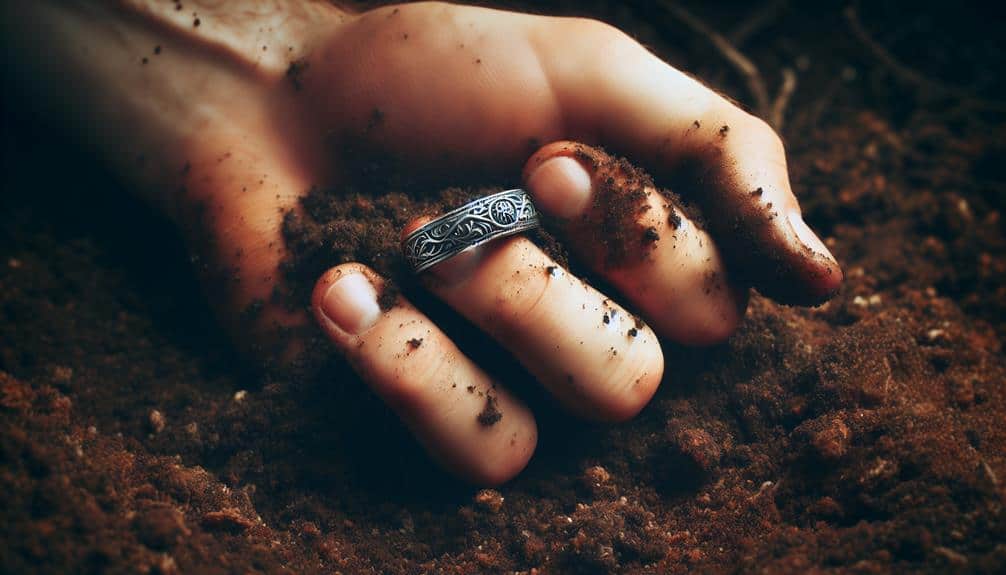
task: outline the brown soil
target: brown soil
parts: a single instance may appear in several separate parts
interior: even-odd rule
[[[815,6],[811,14],[792,9],[743,45],[775,87],[780,65],[797,66],[800,84],[786,122],[790,169],[808,221],[826,237],[847,273],[846,285],[833,301],[817,309],[783,307],[756,296],[740,332],[722,347],[696,351],[665,344],[669,376],[651,405],[632,423],[594,427],[564,416],[496,347],[413,284],[400,288],[468,345],[464,349],[532,404],[540,425],[540,447],[526,473],[499,489],[478,491],[438,472],[391,413],[361,385],[339,358],[326,357],[320,377],[242,370],[199,295],[183,250],[170,229],[36,119],[5,110],[4,185],[0,237],[0,571],[145,573],[309,572],[380,573],[573,572],[1003,572],[1006,568],[1006,366],[1001,347],[1006,325],[1006,229],[1000,215],[1006,190],[1004,116],[980,103],[965,104],[900,79],[847,34],[839,5]],[[380,195],[351,190],[314,194],[303,215],[286,222],[290,248],[288,301],[307,301],[315,273],[339,261],[362,260],[403,278],[396,250],[387,247],[408,219],[480,192],[457,188],[426,196],[402,186]],[[938,11],[861,8],[861,16],[897,56],[931,77],[994,95],[1004,93],[996,22],[956,5]],[[735,75],[707,45],[641,2],[622,7],[596,2],[591,13],[630,30],[668,59],[738,96],[746,93]],[[751,9],[742,3],[695,9],[718,29],[731,30]],[[538,239],[556,253],[553,238]]]
[[[654,229],[648,229],[639,224],[639,219],[648,207],[647,198],[654,186],[652,178],[634,166],[625,158],[609,158],[604,153],[582,146],[575,146],[571,154],[576,160],[586,165],[592,175],[594,194],[592,204],[585,215],[570,223],[568,232],[571,237],[601,237],[605,249],[597,255],[599,267],[616,267],[643,261],[659,236]]]

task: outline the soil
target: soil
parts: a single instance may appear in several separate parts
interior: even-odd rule
[[[592,203],[584,215],[565,224],[567,237],[601,237],[604,248],[597,256],[598,261],[593,263],[598,267],[613,268],[640,263],[646,259],[659,237],[656,229],[643,226],[639,221],[644,212],[650,207],[646,199],[655,187],[652,178],[625,158],[613,157],[602,149],[596,149],[576,144],[570,151],[564,153],[585,165],[591,174],[594,193]],[[674,217],[683,204],[674,193],[666,189],[659,189],[667,201],[666,206]]]
[[[540,424],[540,447],[526,472],[500,488],[481,491],[438,472],[402,426],[338,358],[325,356],[321,373],[260,371],[240,361],[211,317],[175,233],[29,109],[25,102],[4,109],[4,179],[0,242],[0,571],[12,573],[314,573],[436,573],[937,572],[1006,572],[1006,359],[1006,228],[1000,216],[1006,191],[1006,113],[989,98],[1004,93],[998,19],[967,5],[861,7],[859,17],[878,40],[921,75],[968,90],[965,100],[900,74],[849,33],[839,4],[789,7],[740,44],[775,90],[782,66],[795,68],[799,81],[784,130],[792,178],[806,215],[842,263],[848,280],[833,301],[816,308],[785,307],[755,295],[741,330],[724,345],[695,351],[664,343],[669,374],[651,405],[629,424],[592,426],[566,416],[498,349],[414,285],[401,281],[400,290],[449,328],[469,353],[530,403]],[[313,269],[357,259],[406,278],[391,241],[410,218],[507,182],[421,195],[404,187],[376,195],[361,189],[312,194],[303,214],[287,220],[289,301],[308,301]],[[559,10],[598,17],[628,30],[668,60],[744,100],[744,83],[709,45],[647,2],[620,4],[558,2]],[[738,35],[755,7],[739,2],[693,9],[714,28]],[[537,241],[562,254],[554,239],[543,234]],[[486,422],[500,415],[487,395]],[[305,241],[324,232],[324,246]]]

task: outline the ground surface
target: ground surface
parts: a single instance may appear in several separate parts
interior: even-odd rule
[[[528,470],[509,485],[485,493],[447,479],[426,462],[394,418],[334,359],[322,378],[308,379],[241,370],[199,296],[184,253],[166,225],[130,200],[92,162],[53,137],[45,124],[7,109],[0,249],[0,572],[513,572],[848,571],[1002,572],[1006,567],[1006,368],[1001,347],[1006,330],[1006,235],[1000,212],[1006,192],[1006,114],[982,98],[1002,94],[1002,45],[993,41],[1001,18],[958,3],[938,10],[861,8],[858,15],[866,31],[911,69],[902,69],[855,37],[840,5],[816,5],[811,13],[785,7],[744,39],[743,24],[755,8],[740,3],[695,9],[712,26],[729,34],[761,68],[774,96],[783,66],[795,69],[799,84],[784,119],[791,173],[809,221],[828,239],[847,272],[847,283],[835,300],[818,309],[784,308],[756,296],[742,330],[725,345],[697,353],[665,345],[670,374],[651,406],[635,421],[616,427],[588,427],[558,414],[511,366],[499,365],[500,376],[524,391],[539,415],[542,445]],[[750,103],[743,80],[711,45],[649,2],[620,5],[589,1],[576,8],[630,30],[667,59]],[[378,260],[384,244],[345,231],[355,217],[394,230],[399,206],[417,209],[453,195],[417,199],[410,194],[365,199],[336,191],[335,199],[317,203],[290,236],[303,238],[321,224],[356,239],[328,252],[300,244],[302,272],[349,257]],[[961,85],[965,101],[946,86]]]

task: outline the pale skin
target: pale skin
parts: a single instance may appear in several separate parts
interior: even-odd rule
[[[111,5],[83,1],[4,4],[5,44],[21,85],[47,94],[47,105],[62,114],[134,189],[175,223],[206,267],[207,294],[240,346],[270,338],[270,326],[314,321],[366,382],[406,423],[432,457],[458,476],[479,484],[499,484],[517,475],[531,458],[538,437],[533,415],[518,399],[458,350],[450,335],[404,298],[384,311],[375,302],[386,281],[363,262],[340,265],[323,274],[303,314],[267,306],[255,332],[238,331],[239,315],[254,300],[269,300],[283,253],[281,219],[313,185],[337,190],[353,167],[339,149],[394,155],[402,169],[448,181],[451,170],[522,181],[541,210],[555,217],[557,235],[618,292],[603,294],[555,263],[523,236],[500,240],[437,266],[423,278],[429,290],[500,342],[564,406],[577,415],[599,421],[626,421],[646,406],[666,372],[660,341],[702,346],[724,341],[741,322],[750,285],[786,303],[821,303],[839,287],[843,273],[820,239],[805,225],[790,186],[782,142],[766,124],[656,57],[623,33],[598,21],[528,15],[440,3],[400,4],[357,14],[323,2],[181,2],[123,0]],[[599,231],[583,223],[597,184],[593,166],[574,151],[579,144],[602,145],[635,160],[660,180],[692,180],[691,198],[706,209],[707,231],[684,219],[676,230],[678,242],[657,241],[645,258],[620,267],[597,263]],[[668,238],[670,208],[653,193],[641,222]],[[495,395],[503,418],[489,427],[475,421],[486,400],[468,388]],[[239,273],[243,282],[221,282],[219,269]],[[294,61],[305,67],[294,83],[286,73]],[[638,311],[646,322],[637,325],[619,301]],[[721,279],[723,289],[707,290],[710,276]]]

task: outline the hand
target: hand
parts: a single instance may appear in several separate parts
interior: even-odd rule
[[[524,184],[576,255],[619,292],[605,295],[560,268],[523,236],[497,241],[436,266],[424,280],[433,293],[499,341],[563,404],[579,416],[616,422],[636,415],[652,397],[665,371],[658,337],[694,346],[721,342],[735,329],[743,314],[749,285],[785,303],[823,302],[839,285],[843,275],[831,254],[803,221],[789,184],[782,141],[767,125],[662,61],[616,29],[592,20],[543,17],[436,3],[389,6],[354,16],[327,4],[249,3],[247,11],[186,4],[186,10],[135,0],[120,8],[42,3],[4,8],[19,24],[7,40],[21,56],[39,58],[29,79],[58,94],[69,77],[87,134],[121,174],[179,225],[203,265],[207,286],[223,321],[244,344],[272,336],[269,326],[301,324],[307,315],[267,304],[252,335],[241,330],[240,313],[254,301],[270,301],[284,247],[279,233],[283,215],[313,186],[338,187],[366,154],[391,155],[408,171],[451,179],[451,172],[484,174],[487,180],[523,173]],[[528,408],[460,352],[447,334],[404,298],[383,311],[376,301],[386,282],[362,262],[340,265],[320,277],[310,306],[320,327],[368,384],[401,416],[433,457],[453,472],[478,483],[497,484],[518,474],[534,452],[537,430]],[[703,230],[635,173],[591,145],[601,144],[631,158],[702,206],[707,223]],[[628,301],[643,317],[638,321],[608,295]],[[39,49],[33,38],[59,38]],[[530,142],[548,143],[531,156]]]

